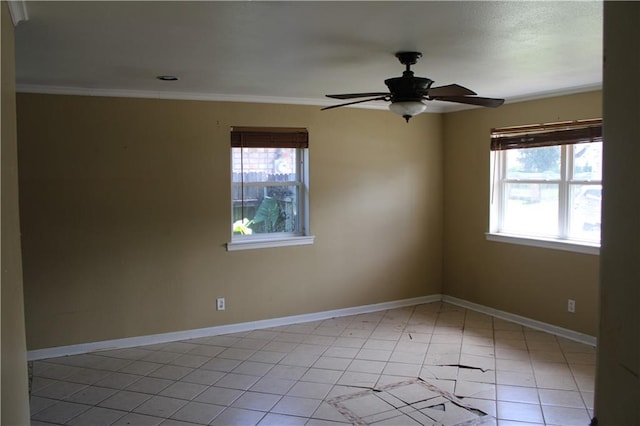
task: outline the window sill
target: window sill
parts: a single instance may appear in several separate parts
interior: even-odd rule
[[[272,239],[258,240],[260,239],[242,241],[228,242],[227,245],[227,251],[234,251],[255,249],[292,246],[309,245],[314,244],[315,236],[298,236],[294,237],[289,237],[276,239]]]
[[[519,236],[506,234],[492,233],[486,233],[485,235],[487,240],[491,241],[544,248],[567,251],[585,254],[598,255],[600,254],[600,247],[595,244],[581,243],[550,239],[536,238]]]

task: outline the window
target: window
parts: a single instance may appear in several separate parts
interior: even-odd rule
[[[493,129],[491,134],[492,166],[491,217],[489,239],[594,253],[600,245],[600,215],[602,192],[602,120],[584,120],[575,122],[556,123],[543,125]]]
[[[295,245],[313,244],[313,237],[309,236],[308,199],[308,133],[306,129],[290,128],[245,128],[234,127],[231,131],[231,166],[232,170],[231,207],[231,242],[226,245],[229,250]]]

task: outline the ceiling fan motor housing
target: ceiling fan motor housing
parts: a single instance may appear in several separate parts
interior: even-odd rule
[[[420,77],[404,76],[386,79],[385,82],[391,94],[391,102],[412,101],[421,101],[424,95],[433,82],[431,79]]]

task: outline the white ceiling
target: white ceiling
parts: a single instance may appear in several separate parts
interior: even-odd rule
[[[396,51],[415,50],[423,52],[423,59],[412,68],[417,76],[435,79],[435,86],[457,83],[476,91],[481,96],[505,98],[507,102],[600,88],[602,79],[602,2],[396,2],[241,2],[163,2],[27,1],[28,20],[16,26],[16,66],[18,91],[271,102],[325,105],[337,103],[324,98],[324,94],[385,91],[384,79],[401,75],[404,68],[393,55]],[[455,110],[452,104],[432,102],[430,111]],[[156,75],[178,75],[178,82],[161,82]]]

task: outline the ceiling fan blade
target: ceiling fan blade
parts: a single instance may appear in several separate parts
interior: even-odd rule
[[[330,106],[322,108],[321,110],[326,110],[354,104],[362,103],[372,101],[382,100],[386,100],[388,98],[386,94],[384,95],[386,96],[382,96],[375,98],[360,100],[346,103],[335,105]]]
[[[337,99],[348,99],[365,97],[378,96],[384,96],[382,95],[390,96],[390,93],[380,92],[372,92],[370,93],[360,93],[346,94],[342,94],[326,95],[327,97]]]
[[[457,84],[451,84],[449,85],[429,88],[426,93],[429,96],[459,96],[476,95],[477,93],[465,87],[461,86]]]
[[[493,107],[493,108],[501,106],[504,102],[504,99],[488,98],[484,97],[468,96],[434,96],[429,99],[434,100],[452,102],[473,105],[477,105],[487,107]]]

